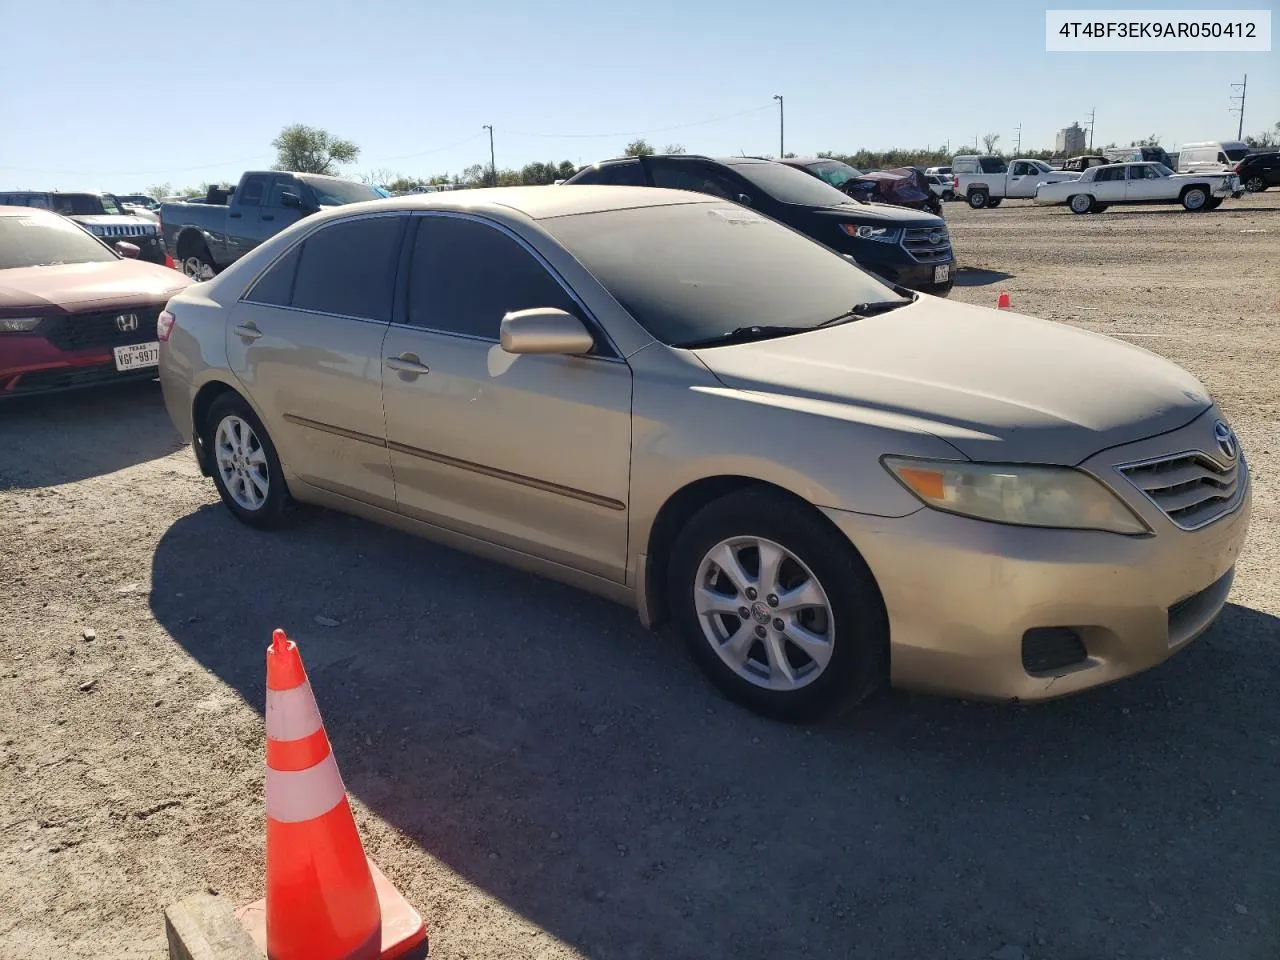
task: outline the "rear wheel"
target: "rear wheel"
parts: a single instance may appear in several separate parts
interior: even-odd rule
[[[1206,190],[1201,187],[1191,187],[1184,192],[1181,199],[1182,204],[1187,211],[1196,212],[1205,209],[1207,203],[1210,198]]]
[[[1093,211],[1095,204],[1094,198],[1091,195],[1083,194],[1071,196],[1068,201],[1068,206],[1074,214],[1086,214]]]
[[[967,196],[967,200],[972,209],[982,209],[986,207],[988,203],[988,193],[984,190],[973,190]]]
[[[767,489],[751,489],[729,495],[704,507],[684,528],[673,548],[666,588],[674,622],[703,671],[726,696],[760,714],[789,721],[813,720],[859,702],[882,681],[887,671],[888,628],[881,600],[870,571],[846,539],[810,507]]]
[[[1247,180],[1244,185],[1247,192],[1262,192],[1267,189],[1267,185],[1262,176],[1256,175]]]
[[[213,259],[206,246],[202,241],[185,248],[180,258],[180,267],[184,275],[196,281],[202,282],[213,278],[217,274]]]
[[[236,393],[225,393],[213,402],[210,408],[205,426],[205,442],[210,453],[213,478],[223,503],[237,519],[251,526],[265,528],[278,526],[284,521],[289,502],[289,496],[277,453],[267,432],[248,403]]]

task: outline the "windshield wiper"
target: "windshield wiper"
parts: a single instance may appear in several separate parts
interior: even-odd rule
[[[738,344],[811,331],[887,312],[914,302],[915,297],[856,304],[844,313],[814,325],[759,325],[743,326],[715,336],[672,344],[678,348],[693,349],[704,347]]]

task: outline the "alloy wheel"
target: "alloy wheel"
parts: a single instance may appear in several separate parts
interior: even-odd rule
[[[239,417],[228,415],[219,422],[214,438],[214,455],[220,477],[228,493],[237,505],[250,512],[260,510],[268,499],[270,478],[267,458],[261,442],[250,425]]]
[[[723,662],[739,676],[757,686],[776,691],[792,691],[817,681],[831,660],[835,639],[832,607],[824,588],[809,568],[789,550],[774,541],[757,537],[735,537],[720,542],[705,555],[699,566],[693,587],[694,605],[704,637]]]

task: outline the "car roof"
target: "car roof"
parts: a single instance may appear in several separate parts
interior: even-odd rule
[[[513,211],[535,220],[624,209],[725,202],[719,198],[681,190],[645,187],[577,184],[560,186],[553,185],[483,188],[422,194],[411,194],[340,206],[307,219],[342,217],[356,211],[369,212],[380,210],[433,210],[476,213]]]

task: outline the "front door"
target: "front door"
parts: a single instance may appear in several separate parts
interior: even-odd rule
[[[256,174],[245,177],[230,200],[226,216],[227,232],[226,243],[230,261],[238,259],[258,245],[260,209],[266,198],[270,176],[266,174]]]
[[[1033,165],[1025,161],[1019,161],[1014,163],[1010,169],[1008,180],[1007,196],[1011,198],[1028,198],[1034,196],[1039,178],[1043,176],[1040,170]]]
[[[1171,201],[1176,198],[1168,196],[1168,185],[1150,164],[1135,164],[1128,167],[1128,176],[1125,199],[1129,202],[1143,202],[1165,198]]]
[[[227,335],[228,361],[260,413],[286,468],[302,481],[325,490],[395,510],[394,489],[385,439],[382,403],[382,348],[392,310],[398,257],[407,215],[362,216],[333,222],[312,233],[276,262],[235,307]]]
[[[415,218],[403,321],[391,327],[383,349],[383,390],[387,435],[399,509],[408,516],[620,582],[625,578],[631,434],[631,370],[597,329],[596,349],[587,357],[507,354],[498,343],[501,319],[508,311],[553,306],[573,312],[592,327],[592,319],[527,245],[490,221],[454,215],[428,215]]]

